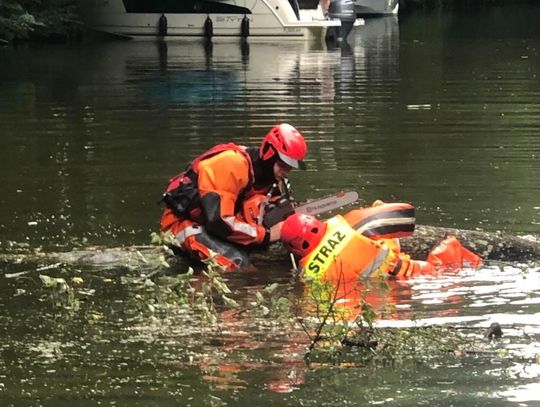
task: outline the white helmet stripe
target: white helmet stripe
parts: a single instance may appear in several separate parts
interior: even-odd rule
[[[294,159],[280,152],[278,152],[279,157],[283,162],[292,167],[297,169],[301,168],[305,168],[305,164],[302,161]]]

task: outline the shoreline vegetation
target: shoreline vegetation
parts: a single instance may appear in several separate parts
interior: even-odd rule
[[[60,42],[79,41],[86,35],[87,31],[79,11],[79,1],[75,0],[0,0],[0,45],[16,44],[22,42]],[[438,9],[467,9],[522,4],[535,4],[537,0],[400,0],[400,14],[422,11],[429,12]]]
[[[81,18],[77,0],[0,0],[0,45],[5,44],[25,42],[65,42],[79,40],[84,36],[85,26]]]

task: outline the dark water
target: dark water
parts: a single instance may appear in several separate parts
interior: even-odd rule
[[[539,186],[540,126],[540,8],[513,8],[488,11],[371,20],[354,31],[347,47],[300,43],[215,43],[211,48],[199,42],[116,42],[10,48],[0,49],[0,248],[7,253],[21,246],[51,251],[95,244],[109,246],[146,244],[160,217],[157,202],[168,178],[176,174],[194,155],[217,142],[257,143],[275,121],[288,121],[302,131],[309,143],[308,171],[291,175],[295,196],[301,200],[346,188],[360,191],[362,205],[377,199],[415,203],[419,223],[536,234],[540,220]],[[430,363],[405,362],[393,365],[306,368],[302,358],[307,340],[302,330],[254,317],[226,316],[222,333],[177,308],[150,310],[145,295],[122,277],[136,278],[139,270],[66,270],[3,264],[3,274],[26,272],[23,277],[0,280],[0,401],[2,405],[189,405],[193,406],[381,404],[394,405],[540,405],[539,368],[537,363],[540,313],[538,271],[534,265],[488,266],[477,272],[465,270],[457,276],[423,279],[392,287],[400,322],[464,324],[481,332],[493,320],[505,325],[504,343],[492,347],[501,357],[441,358]],[[259,265],[260,274],[233,276],[230,282],[239,301],[250,302],[256,290],[275,280],[292,300],[302,295],[302,288],[290,280],[287,262],[268,259]],[[63,275],[75,289],[75,302],[60,312],[38,279],[38,274]],[[77,287],[72,277],[84,279]]]

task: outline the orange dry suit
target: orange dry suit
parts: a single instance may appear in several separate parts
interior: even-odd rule
[[[325,222],[326,229],[321,239],[313,249],[300,260],[300,267],[304,277],[308,281],[333,283],[338,299],[357,302],[361,288],[359,281],[369,277],[380,275],[390,275],[401,279],[423,274],[433,274],[441,270],[456,270],[465,266],[478,267],[481,263],[481,258],[463,247],[453,236],[449,236],[442,242],[432,249],[426,261],[412,260],[410,256],[400,251],[398,237],[410,235],[414,229],[414,211],[409,204],[384,204],[384,206],[364,208],[350,211],[344,216],[337,215]]]
[[[439,270],[455,270],[464,267],[476,268],[481,266],[482,260],[479,256],[462,246],[455,236],[447,234],[443,240],[430,251],[427,258],[427,262],[431,264]]]
[[[267,193],[275,179],[266,172],[258,186],[256,182],[254,164],[257,159],[257,151],[231,143],[215,146],[192,161],[187,170],[172,179],[163,198],[167,206],[164,210],[160,225],[162,232],[172,232],[179,247],[197,259],[204,259],[210,257],[210,250],[216,253],[216,260],[221,264],[231,268],[248,265],[249,260],[247,254],[240,246],[269,244],[270,231],[261,225],[246,222],[241,215],[243,201],[256,193]]]
[[[305,278],[309,280],[328,281],[345,285],[356,285],[358,280],[382,273],[403,277],[410,277],[414,272],[414,265],[409,256],[400,252],[398,241],[390,239],[373,240],[363,235],[352,227],[343,216],[338,215],[326,221],[326,232],[316,247],[299,261]]]
[[[331,283],[330,291],[340,305],[352,311],[361,305],[361,299],[369,301],[372,306],[379,306],[380,300],[378,295],[364,292],[365,287],[362,280],[377,276],[395,276],[399,278],[408,278],[413,275],[430,273],[434,271],[430,264],[426,262],[410,260],[410,256],[400,252],[398,239],[374,239],[364,236],[361,231],[355,229],[348,221],[356,218],[354,210],[344,216],[337,215],[325,222],[326,230],[320,242],[306,255],[300,261],[300,266],[305,280],[311,283],[308,287],[310,291],[321,283]]]

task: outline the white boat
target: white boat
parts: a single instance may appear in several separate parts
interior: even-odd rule
[[[354,0],[356,14],[360,17],[378,16],[389,15],[397,15],[399,10],[399,0]]]
[[[203,37],[211,38],[230,37],[255,37],[273,40],[277,37],[295,39],[324,38],[328,29],[340,30],[341,20],[337,18],[329,19],[324,17],[317,0],[300,0],[300,6],[298,0],[164,0],[160,1],[144,0],[81,0],[81,9],[83,17],[88,26],[97,31],[128,37],[150,36]]]

